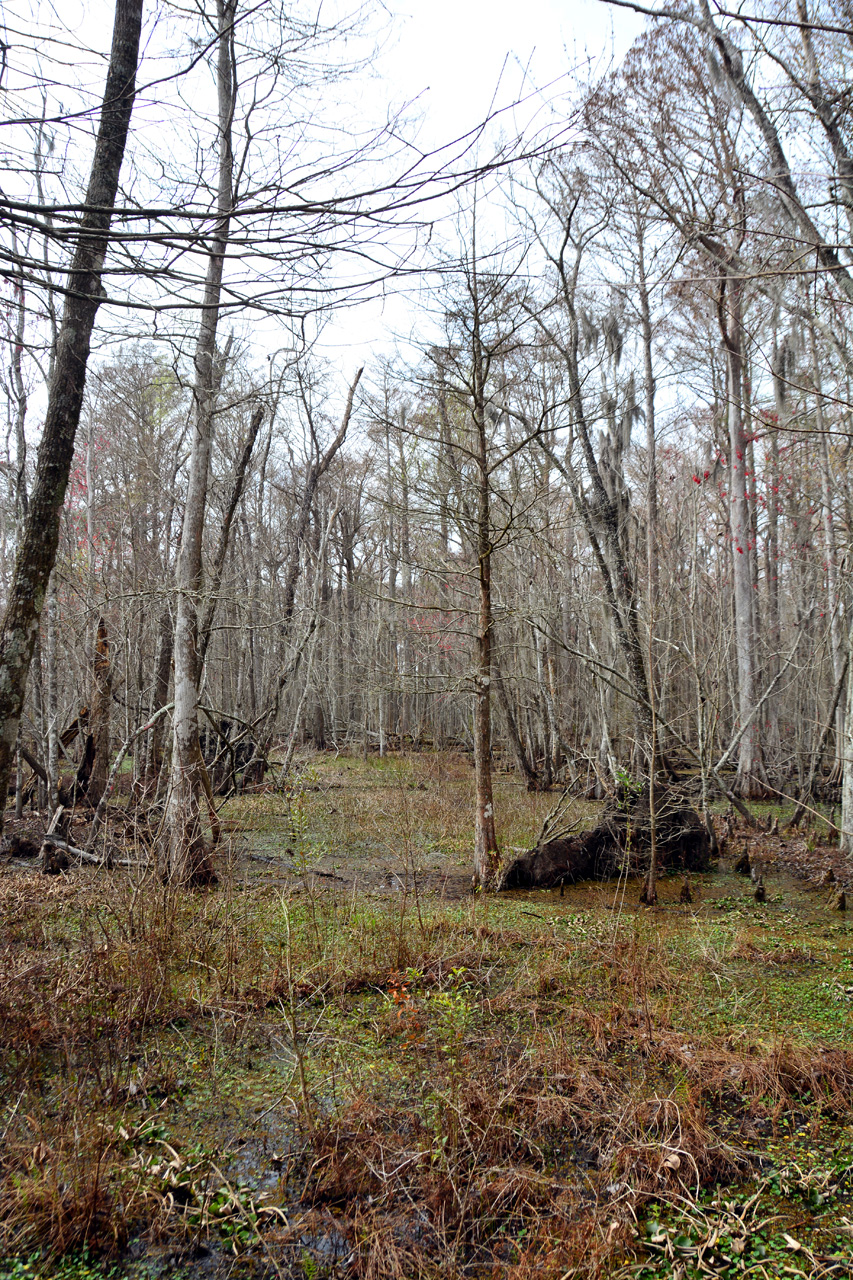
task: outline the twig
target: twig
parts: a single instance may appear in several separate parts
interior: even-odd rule
[[[566,825],[558,825],[558,820],[563,816],[561,812],[567,800],[572,804],[574,798],[570,796],[570,787],[565,787],[557,802],[545,818],[541,826],[540,832],[535,844],[538,848],[546,839],[550,840],[563,837],[578,826],[580,820]]]

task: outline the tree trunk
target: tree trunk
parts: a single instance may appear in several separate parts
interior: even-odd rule
[[[400,544],[401,582],[404,601],[407,607],[412,603],[412,575],[410,529],[410,497],[408,471],[405,449],[405,411],[401,411],[397,442],[400,471]],[[407,617],[401,626],[397,625],[401,636],[398,643],[400,694],[400,712],[399,729],[401,748],[411,732],[411,683],[412,653]]]
[[[106,622],[99,616],[93,666],[93,686],[90,727],[94,745],[94,759],[86,797],[97,807],[106,786],[110,765],[110,721],[112,686],[112,678],[109,643]]]
[[[104,294],[101,277],[134,99],[143,0],[116,0],[112,48],[91,172],[79,234],[68,277],[68,289],[50,384],[44,429],[38,455],[35,482],[19,547],[0,638],[0,826],[6,797],[27,679],[49,577],[56,558],[60,519],[80,416],[92,330]]]
[[[784,342],[778,347],[774,333],[772,368],[777,427],[769,429],[766,453],[768,458],[769,476],[764,476],[767,508],[766,574],[767,584],[767,640],[769,648],[768,676],[772,681],[779,668],[781,645],[781,625],[779,579],[779,514],[781,485],[779,447],[779,431],[786,427],[788,416],[787,362],[787,347]],[[778,702],[774,699],[768,711],[768,744],[778,760],[780,752],[781,740],[779,725]]]
[[[161,614],[158,630],[157,658],[151,695],[151,708],[156,710],[166,705],[171,677],[174,630],[170,611],[167,606]],[[145,765],[141,781],[142,796],[151,797],[156,793],[161,775],[166,718],[160,716],[151,727],[147,738]]]
[[[816,422],[819,437],[819,451],[822,499],[822,518],[825,548],[827,601],[826,608],[830,623],[830,642],[834,682],[838,682],[846,660],[842,618],[842,605],[839,578],[839,561],[832,509],[832,477],[829,438],[823,410],[824,402],[820,367],[814,325],[811,321],[809,327],[810,349],[815,398]],[[840,780],[842,768],[845,712],[840,699],[836,711],[836,755],[832,776],[835,782]]]
[[[848,635],[848,652],[847,685],[843,767],[841,832],[839,845],[849,855],[853,854],[853,660],[853,627]]]
[[[478,597],[477,629],[475,642],[474,701],[475,828],[474,880],[482,889],[493,889],[497,885],[500,857],[497,841],[492,786],[491,750],[492,607],[491,588],[491,537],[486,409],[485,363],[480,336],[479,302],[475,274],[473,291],[473,411],[477,473],[476,534]]]
[[[657,555],[658,518],[655,405],[656,381],[654,376],[652,319],[645,260],[645,228],[642,213],[638,207],[635,211],[637,283],[642,338],[644,403],[646,448],[646,542],[647,584],[650,620],[653,615],[657,589],[658,570]],[[649,671],[650,684],[654,686],[653,672]]]
[[[46,652],[47,732],[47,804],[50,815],[58,807],[59,781],[59,729],[58,725],[59,707],[58,700],[57,607],[56,576],[52,574],[48,585],[45,612]]]
[[[202,799],[208,800],[208,782],[199,743],[198,708],[199,655],[198,648],[198,608],[202,586],[202,548],[218,374],[216,343],[225,255],[229,237],[233,194],[233,163],[231,135],[236,91],[233,40],[237,0],[217,0],[218,53],[217,70],[219,152],[218,163],[217,220],[210,245],[202,314],[196,346],[193,429],[186,500],[176,572],[177,603],[174,636],[175,687],[171,773],[160,855],[161,872],[167,880],[187,886],[215,882],[211,853],[205,842],[202,815]]]
[[[320,751],[325,751],[327,745],[325,733],[325,717],[322,703],[318,696],[314,703],[311,719],[311,731],[312,743],[315,750]]]
[[[536,770],[529,757],[519,732],[515,716],[500,668],[497,663],[493,662],[493,680],[504,719],[511,749],[518,769],[524,778],[528,791],[536,791],[541,789],[540,780]]]
[[[258,406],[252,414],[248,436],[235,469],[229,501],[213,561],[209,586],[209,597],[199,630],[199,669],[203,666],[210,638],[225,561],[228,551],[231,530],[236,512],[242,496],[249,465],[257,437],[265,412],[263,406]]]
[[[16,750],[15,787],[15,815],[18,820],[23,816],[24,791],[23,790],[23,763],[20,727],[19,728]]]
[[[743,329],[741,311],[741,283],[729,274],[721,284],[719,318],[726,353],[728,449],[729,453],[729,505],[739,720],[742,725],[751,717],[755,703],[755,665],[752,556],[754,552],[747,486],[748,452],[743,419]],[[765,781],[758,722],[754,721],[743,735],[739,749],[736,791],[746,798],[763,796]]]

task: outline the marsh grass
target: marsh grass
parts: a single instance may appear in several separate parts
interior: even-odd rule
[[[796,1192],[765,1181],[795,1160],[809,1179],[809,1162],[848,1145],[853,1076],[850,931],[816,899],[789,884],[760,911],[733,877],[697,877],[698,907],[678,904],[679,882],[663,881],[658,911],[638,912],[635,886],[581,886],[558,893],[447,899],[425,885],[426,871],[467,859],[470,768],[457,757],[412,757],[381,761],[314,760],[294,795],[245,797],[225,809],[231,833],[281,864],[235,862],[217,892],[185,894],[128,874],[82,871],[54,880],[20,872],[0,874],[0,1188],[2,1248],[11,1259],[41,1251],[43,1276],[87,1250],[136,1273],[167,1247],[187,1274],[272,1275],[590,1277],[695,1259],[650,1237],[647,1224],[690,1211],[697,1239],[715,1196],[758,1185],[789,1205]],[[504,782],[505,832],[522,847],[532,840],[551,802]],[[800,1234],[818,1237],[825,1208],[814,1204]],[[344,869],[356,882],[317,877],[317,868]],[[383,867],[376,879],[359,890],[357,876]],[[212,1251],[203,1263],[192,1260],[201,1245]]]

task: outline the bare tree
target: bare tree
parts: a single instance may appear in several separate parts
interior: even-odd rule
[[[60,513],[66,489],[83,398],[92,331],[103,294],[101,276],[133,105],[142,17],[142,0],[116,0],[112,45],[99,126],[88,187],[76,237],[76,248],[69,268],[65,303],[49,390],[48,405],[36,469],[36,477],[17,554],[14,575],[0,633],[0,795],[5,799],[41,610],[58,545]]]
[[[211,450],[218,384],[216,339],[219,320],[225,258],[229,238],[234,198],[234,163],[232,135],[237,89],[234,49],[234,28],[238,0],[216,0],[214,26],[217,53],[216,78],[218,113],[218,180],[214,227],[210,238],[203,307],[194,356],[193,422],[187,491],[175,580],[177,600],[174,639],[175,684],[172,763],[160,858],[162,872],[167,879],[184,884],[203,884],[215,880],[210,851],[206,845],[201,815],[202,798],[208,799],[210,788],[199,743],[198,706],[199,657],[198,607],[203,577],[202,551]]]

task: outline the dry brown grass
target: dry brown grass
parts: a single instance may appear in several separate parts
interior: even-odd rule
[[[14,1128],[14,1139],[8,1133],[0,1165],[3,1211],[0,1221],[0,1247],[28,1252],[46,1244],[56,1256],[78,1252],[84,1247],[111,1255],[121,1254],[127,1244],[130,1232],[139,1225],[142,1209],[139,1182],[129,1174],[121,1147],[107,1122],[93,1116],[91,1097],[88,1108],[78,1099],[67,1099],[55,1114],[25,1114]]]
[[[377,1271],[376,1250],[391,1248],[400,1275],[462,1274],[562,1275],[602,1275],[608,1262],[620,1255],[642,1205],[651,1197],[694,1196],[700,1188],[738,1180],[756,1166],[743,1148],[716,1130],[708,1100],[715,1090],[745,1086],[757,1096],[796,1099],[805,1088],[823,1087],[836,1103],[849,1086],[853,1055],[767,1054],[752,1065],[719,1046],[708,1046],[694,1066],[670,1037],[650,1045],[641,1034],[633,1047],[639,1051],[630,1065],[623,1053],[631,1033],[624,1031],[617,1054],[612,1044],[607,1062],[595,1058],[576,1041],[550,1035],[527,1047],[525,1067],[500,1044],[494,1056],[465,1054],[461,1085],[433,1095],[427,1118],[407,1107],[380,1106],[363,1096],[336,1118],[319,1138],[305,1193],[311,1203],[332,1206],[355,1240],[366,1213],[373,1225],[358,1274],[397,1274]],[[751,1095],[740,1099],[742,1119],[746,1121]],[[430,1227],[413,1233],[413,1225],[425,1215]]]
[[[737,924],[725,944],[690,913],[636,917],[607,895],[570,899],[422,901],[409,892],[370,901],[305,879],[298,895],[268,884],[225,881],[220,892],[184,894],[124,875],[79,872],[68,878],[0,874],[0,1198],[2,1247],[122,1252],[130,1236],[210,1239],[244,1251],[257,1239],[260,1274],[274,1264],[298,1276],[301,1253],[334,1236],[337,1262],[357,1277],[510,1277],[519,1280],[604,1277],[628,1255],[636,1219],[651,1199],[693,1199],[698,1189],[736,1183],[755,1170],[765,1135],[795,1110],[817,1121],[850,1116],[853,1053],[782,1038],[715,1031],[687,1012],[702,993],[697,957],[707,945],[721,989],[738,973],[758,977],[817,964],[802,938],[771,946]],[[468,761],[427,759],[376,774],[373,794],[346,784],[311,793],[311,804],[331,806],[323,856],[337,837],[365,841],[372,829],[377,858],[413,859],[467,832]],[[269,1112],[290,1126],[280,1148],[279,1211],[233,1185],[218,1153],[226,1100],[240,1113],[235,1123],[256,1145]],[[269,1096],[242,1103],[265,1056],[286,1061]],[[520,793],[515,829],[529,828],[541,799]],[[206,1050],[206,1074],[193,1076],[179,1059],[195,1045]],[[202,1153],[187,1150],[193,1110],[204,1111]],[[165,1118],[181,1136],[145,1137],[149,1118]],[[250,802],[270,823],[281,800],[261,795]],[[169,1056],[160,1043],[173,1034],[187,1044]]]

